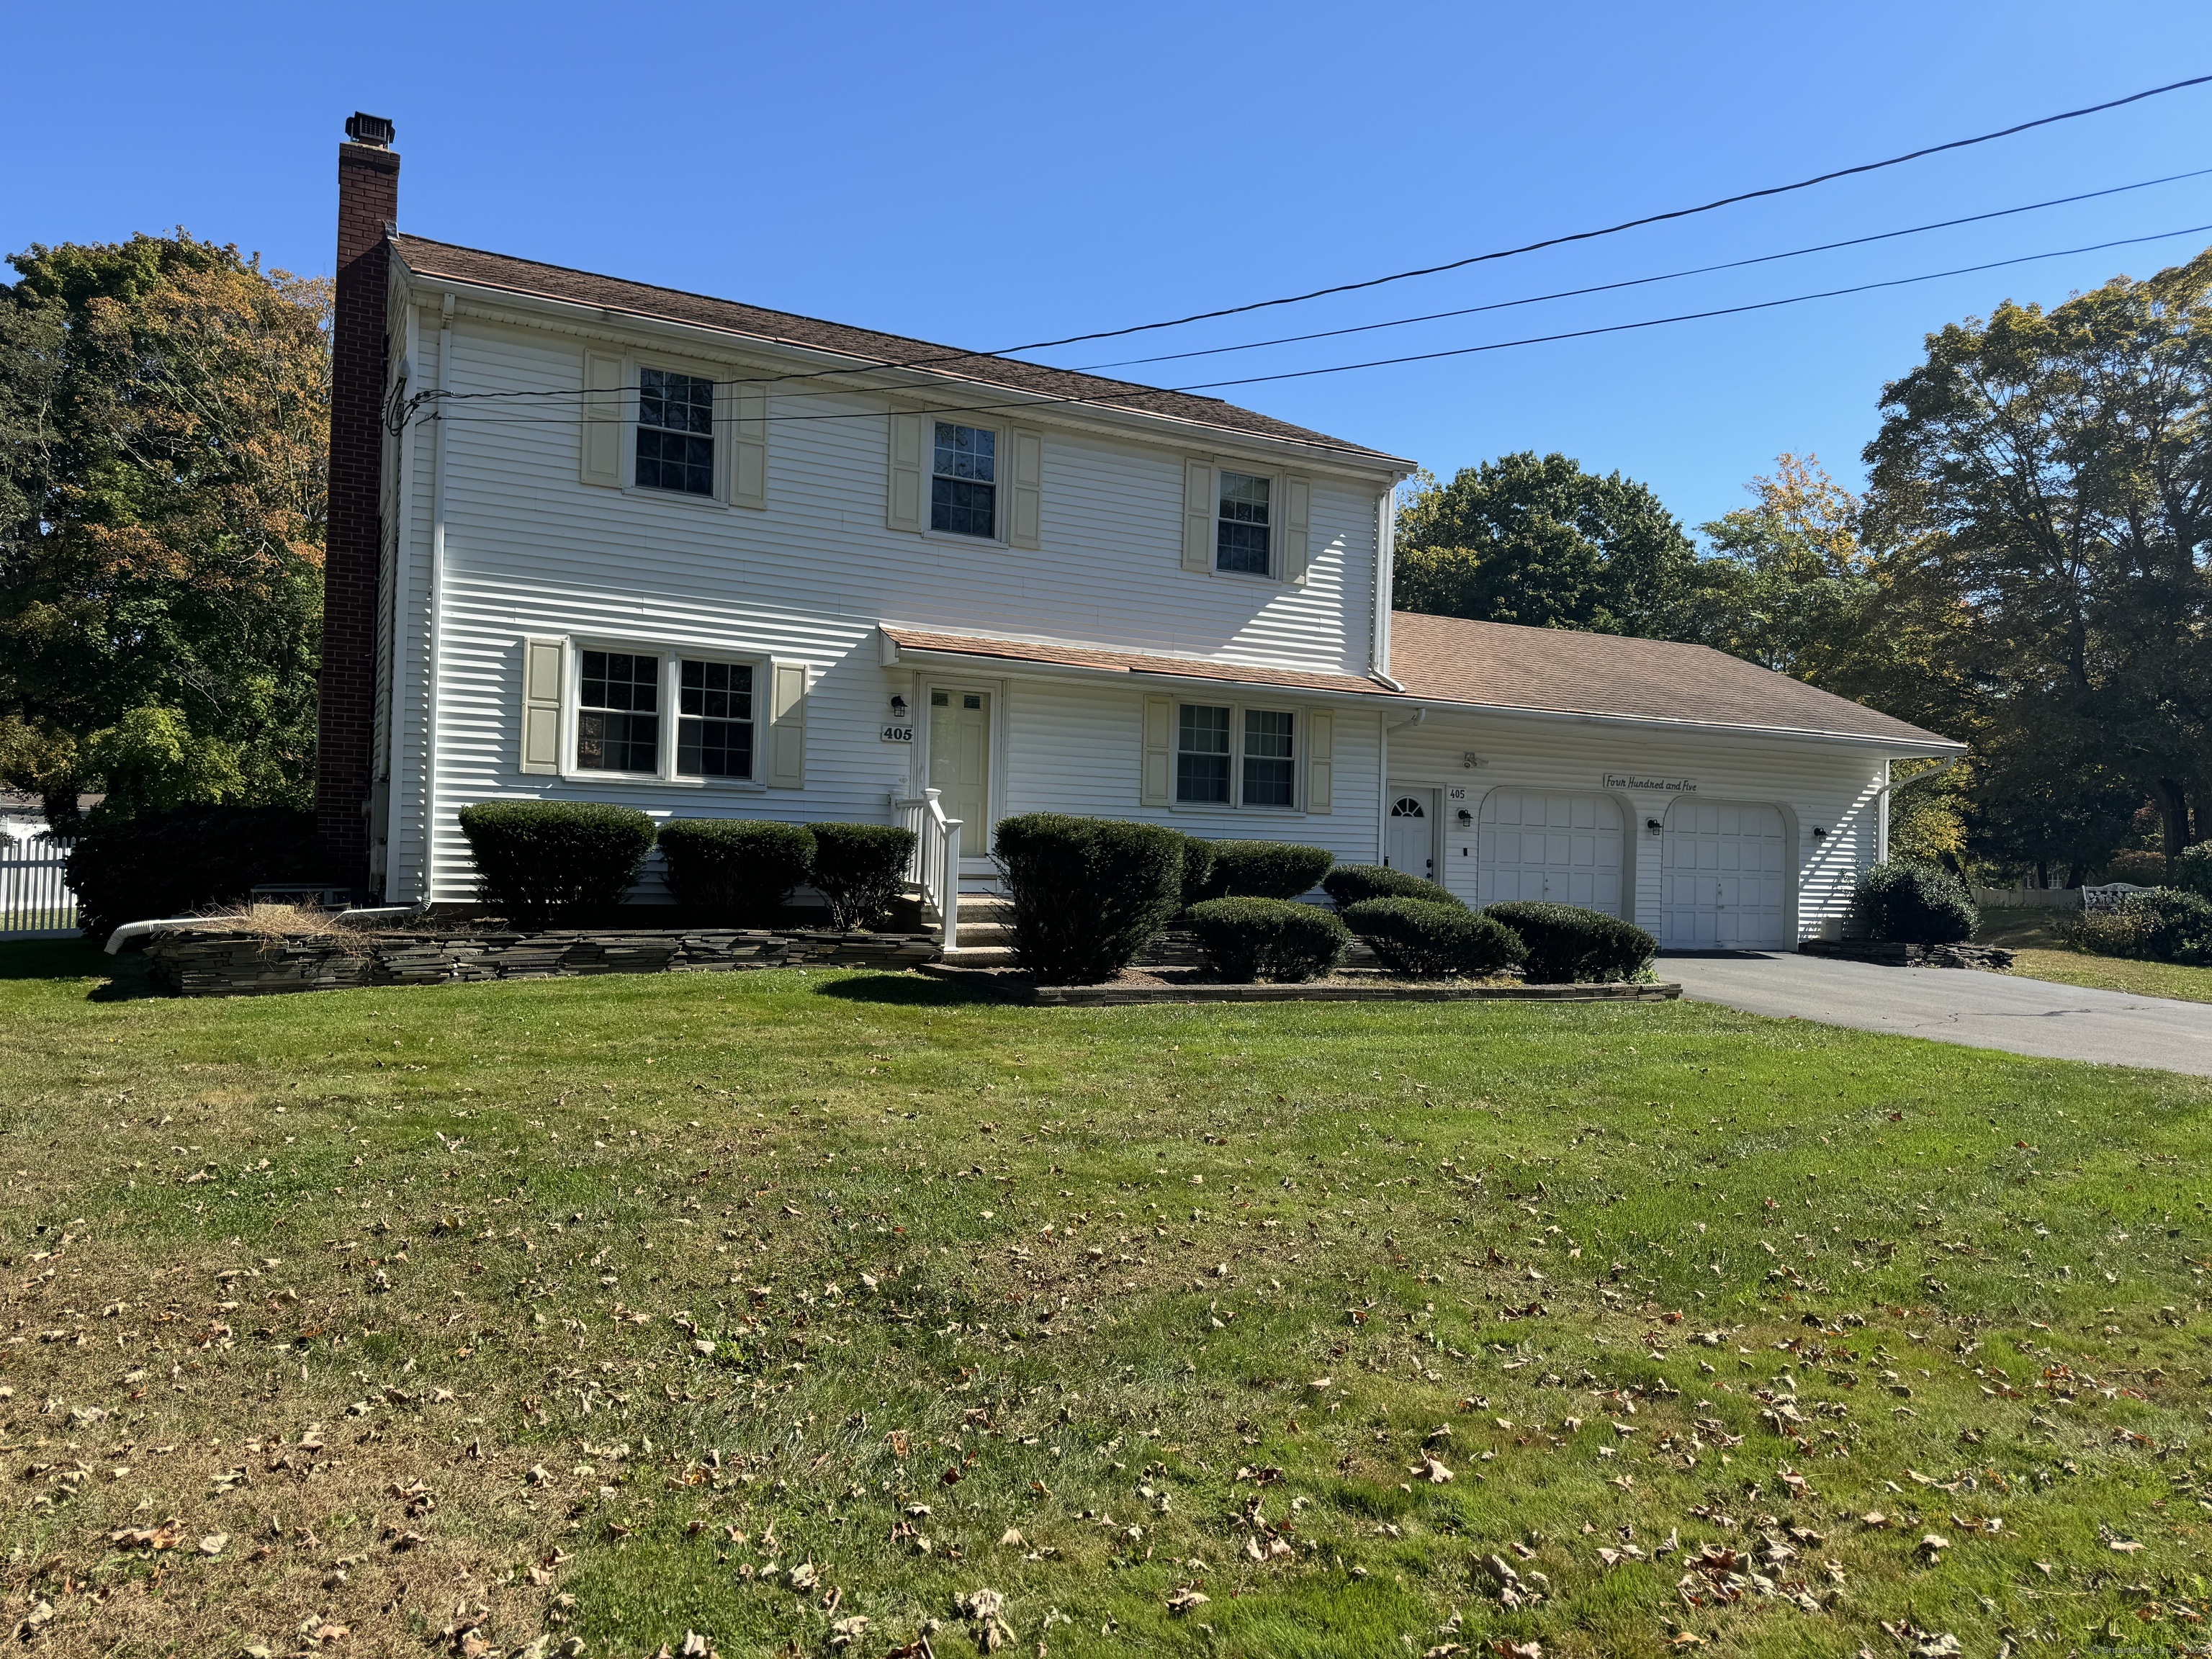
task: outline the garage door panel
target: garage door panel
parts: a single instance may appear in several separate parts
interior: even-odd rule
[[[1662,829],[1660,942],[1669,949],[1778,948],[1787,943],[1788,910],[1784,819],[1778,808],[1765,805],[1680,801],[1670,809]]]
[[[1623,825],[1619,806],[1605,796],[1499,788],[1485,797],[1478,828],[1478,902],[1483,904],[1520,900],[1566,902],[1620,915],[1622,904]]]

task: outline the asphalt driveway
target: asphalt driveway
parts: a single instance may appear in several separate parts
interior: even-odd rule
[[[2212,1004],[2161,1000],[1972,970],[1888,967],[1814,957],[1792,952],[1664,957],[1659,964],[1661,977],[1681,983],[1685,996],[1769,1016],[1797,1018],[1858,1029],[2001,1049],[2027,1055],[2160,1068],[2212,1076]]]

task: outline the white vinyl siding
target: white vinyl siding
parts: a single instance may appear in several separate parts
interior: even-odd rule
[[[394,878],[416,882],[433,851],[440,900],[465,899],[473,880],[454,813],[472,801],[522,796],[618,800],[662,815],[716,810],[793,818],[888,822],[888,794],[909,786],[908,750],[878,740],[887,694],[901,683],[879,667],[876,624],[1074,641],[1114,648],[1358,676],[1367,672],[1378,485],[1372,475],[1312,470],[1310,568],[1304,586],[1237,580],[1181,584],[1164,603],[1183,520],[1186,454],[1133,436],[1041,419],[1032,471],[1017,442],[1002,449],[1006,544],[979,541],[894,531],[887,428],[909,425],[915,516],[923,503],[921,416],[886,417],[881,398],[811,381],[763,392],[761,418],[831,414],[861,417],[772,422],[762,460],[764,507],[703,514],[699,501],[585,481],[577,423],[489,420],[414,421],[395,441],[411,447],[401,545],[410,622],[394,630]],[[574,772],[563,732],[557,773],[524,773],[524,639],[621,643],[666,658],[740,654],[760,665],[751,793]],[[1024,684],[1008,699],[1003,766],[1012,811],[1082,802],[1103,817],[1160,816],[1200,834],[1259,833],[1265,812],[1143,805],[1143,694],[1135,687],[1042,695]],[[587,403],[623,427],[621,364],[644,359],[692,366],[726,384],[772,372],[752,362],[578,343],[572,333],[486,319],[474,300],[453,320],[447,386],[546,401],[576,398],[587,354],[616,366]],[[1323,767],[1336,805],[1328,843],[1345,858],[1371,856],[1372,822],[1348,805],[1370,787],[1372,720],[1340,708],[1328,759],[1312,747],[1316,727],[1300,707],[1301,788],[1311,812]],[[428,771],[431,504],[439,442],[445,446],[446,565],[435,682],[437,772]],[[1006,548],[1022,527],[1019,492],[1034,482],[1048,556],[1009,559]],[[781,732],[769,732],[768,665],[777,660],[805,670],[805,695],[787,672]],[[438,332],[432,299],[416,368],[432,384]],[[1112,716],[1099,726],[1079,714],[1092,702]],[[1302,819],[1295,835],[1322,842],[1322,827]]]

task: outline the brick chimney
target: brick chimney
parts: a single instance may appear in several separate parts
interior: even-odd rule
[[[374,732],[380,531],[381,406],[386,376],[387,227],[396,220],[399,155],[390,148],[394,128],[388,119],[357,112],[347,122],[338,155],[338,203],[324,618],[319,688],[319,752],[315,805],[319,839],[331,878],[358,887],[368,880],[368,810],[374,773]]]

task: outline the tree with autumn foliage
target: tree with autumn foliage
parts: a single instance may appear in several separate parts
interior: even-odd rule
[[[0,289],[0,783],[40,793],[57,829],[72,825],[80,789],[102,789],[117,814],[195,801],[304,805],[312,793],[329,404],[328,281],[298,278],[183,233],[115,244],[37,246],[9,258],[19,280]]]

